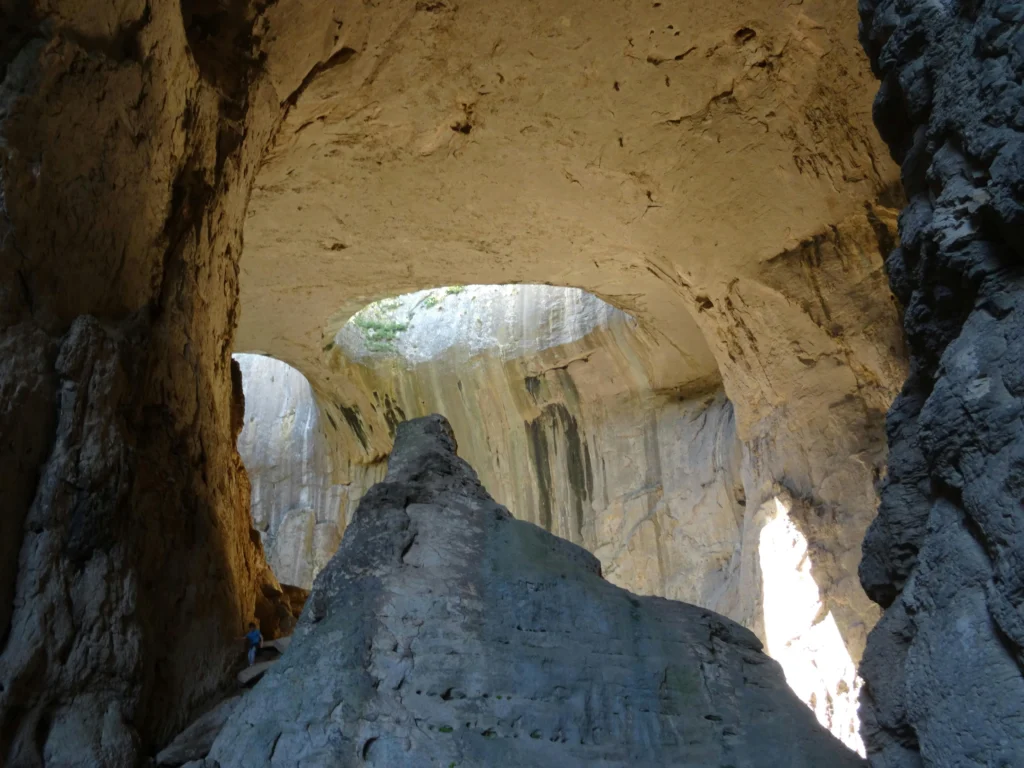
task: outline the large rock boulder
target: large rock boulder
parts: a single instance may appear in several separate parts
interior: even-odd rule
[[[864,763],[823,730],[786,685],[779,665],[765,655],[753,633],[708,610],[658,598],[638,597],[603,580],[597,559],[581,548],[515,518],[488,495],[471,467],[458,457],[450,427],[441,416],[431,416],[400,424],[386,479],[365,495],[335,557],[317,580],[288,652],[241,703],[215,741],[206,763],[221,767],[270,765],[334,766],[663,765],[686,766],[858,766]]]

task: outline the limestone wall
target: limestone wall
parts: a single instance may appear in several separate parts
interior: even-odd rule
[[[247,399],[244,425],[238,440],[238,448],[250,479],[253,524],[260,533],[269,564],[280,582],[309,588],[316,573],[324,567],[339,545],[346,520],[364,491],[381,476],[372,466],[352,474],[350,483],[335,483],[336,447],[328,441],[324,420],[307,381],[298,371],[274,359],[256,355],[237,355]]]
[[[600,564],[587,551],[514,518],[490,497],[471,467],[458,456],[444,417],[435,416],[400,424],[385,480],[364,497],[339,551],[316,584],[287,653],[227,717],[202,764],[238,768],[267,764],[398,766],[612,766],[858,768],[865,762],[830,737],[787,689],[779,665],[765,656],[753,634],[725,618],[691,605],[630,594],[600,578]]]
[[[851,579],[861,533],[873,514],[872,481],[881,460],[877,419],[901,376],[895,318],[876,255],[889,249],[894,168],[868,121],[873,82],[857,42],[853,5],[829,0],[787,6],[575,0],[560,4],[386,0],[370,4],[181,1],[44,3],[0,0],[0,477],[6,507],[0,521],[0,755],[8,764],[135,764],[231,679],[238,627],[254,614],[269,586],[258,537],[250,530],[246,480],[234,447],[241,406],[231,350],[269,352],[308,375],[337,454],[331,485],[353,483],[390,451],[389,418],[421,407],[364,388],[330,346],[338,327],[369,300],[450,280],[583,285],[637,317],[650,345],[643,370],[658,397],[694,396],[720,377],[746,454],[744,553],[759,536],[757,520],[784,517],[805,540],[822,605],[851,649],[874,618]],[[986,351],[986,371],[1013,372],[1014,318],[999,288],[1018,279],[997,270],[1017,258],[1019,153],[1015,154],[1015,7],[865,3],[866,33],[877,70],[890,73],[878,115],[908,179],[907,251],[891,263],[920,370],[893,422],[895,488],[869,551],[865,582],[878,601],[892,606],[914,566],[933,499],[969,511],[989,550],[982,554],[972,527],[953,551],[979,558],[970,612],[995,663],[978,671],[978,680],[1009,678],[987,610],[1007,636],[1017,637],[1014,532],[1015,469],[1000,464],[1006,488],[990,494],[976,466],[961,490],[943,446],[981,455],[960,439],[982,428],[918,417],[918,406],[940,380],[936,361],[970,309],[977,312],[971,338],[1005,339]],[[942,718],[910,711],[897,695],[879,728],[898,741],[912,724],[946,731],[961,689],[952,684]],[[536,422],[547,405],[563,405],[591,450],[600,431],[564,388],[550,384],[537,404],[517,403]],[[907,619],[896,616],[894,652],[877,654],[875,696],[903,670]],[[969,365],[958,370],[954,392],[981,392]],[[941,638],[951,611],[942,606],[923,638]],[[953,652],[916,669],[960,668]],[[945,108],[925,133],[933,89]],[[942,37],[931,60],[918,63],[923,42]],[[974,226],[996,250],[972,251]],[[940,83],[946,62],[971,62]],[[933,218],[932,195],[949,190]],[[937,263],[918,257],[946,248]],[[904,15],[908,28],[887,40]]]
[[[718,383],[699,395],[653,391],[646,373],[649,360],[644,334],[633,319],[583,291],[542,286],[474,287],[455,293],[432,291],[406,297],[392,314],[409,320],[407,329],[396,337],[394,355],[367,352],[361,332],[351,324],[339,334],[338,358],[345,374],[365,392],[389,433],[400,420],[439,411],[451,420],[463,452],[474,459],[481,477],[517,514],[599,554],[608,577],[640,593],[665,595],[738,614],[739,535],[743,524],[742,454],[731,406]],[[379,475],[383,462],[357,463],[337,435],[382,428],[371,419],[345,420],[320,412],[307,381],[295,370],[270,358],[239,354],[248,408],[238,446],[251,478],[253,515],[279,579],[308,587],[333,550],[354,501]]]

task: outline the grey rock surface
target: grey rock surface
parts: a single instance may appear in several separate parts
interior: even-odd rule
[[[258,662],[241,670],[236,677],[240,686],[249,686],[253,685],[271,668],[277,663],[277,658],[269,660]]]
[[[1024,485],[1024,282],[1021,269],[1024,218],[1024,2],[945,3],[861,0],[861,39],[882,82],[875,104],[875,121],[899,163],[909,203],[900,218],[901,243],[886,262],[892,288],[905,307],[905,330],[911,354],[911,375],[888,416],[889,470],[878,516],[865,538],[860,576],[868,594],[888,610],[869,640],[864,659],[863,731],[872,765],[887,768],[930,766],[1023,766],[1024,762],[1024,519],[1020,502]]]
[[[659,598],[637,597],[602,580],[598,560],[581,548],[511,516],[486,493],[472,468],[458,457],[449,424],[440,416],[429,416],[400,424],[386,479],[365,495],[335,557],[317,580],[289,651],[245,698],[213,745],[206,766],[410,766],[605,765],[858,766],[864,762],[825,732],[786,685],[779,665],[764,655],[754,634],[708,610]]]
[[[223,700],[191,724],[168,745],[158,753],[155,759],[158,766],[179,766],[191,761],[204,758],[208,753],[216,737],[226,721],[239,705],[242,699],[240,694]]]

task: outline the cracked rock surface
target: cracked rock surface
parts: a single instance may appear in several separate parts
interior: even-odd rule
[[[864,762],[825,732],[786,686],[780,667],[763,653],[751,632],[710,611],[658,598],[637,597],[602,580],[598,561],[583,549],[515,518],[488,495],[471,467],[459,458],[448,422],[436,414],[400,424],[386,478],[364,496],[336,556],[318,578],[288,653],[242,702],[217,739],[203,766],[492,765],[858,766]]]

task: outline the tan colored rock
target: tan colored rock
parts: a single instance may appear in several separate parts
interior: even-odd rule
[[[253,195],[237,349],[273,354],[304,373],[341,434],[341,453],[373,466],[390,451],[389,423],[398,407],[409,417],[435,410],[448,414],[473,459],[493,455],[479,468],[497,494],[519,503],[527,489],[508,487],[531,470],[518,449],[482,451],[467,436],[483,424],[514,435],[519,425],[501,415],[531,410],[515,400],[464,409],[451,379],[377,393],[377,374],[354,373],[335,345],[335,334],[350,315],[374,298],[453,283],[550,283],[583,288],[635,316],[645,337],[642,363],[626,362],[627,378],[642,370],[642,388],[669,397],[707,391],[720,380],[733,409],[737,436],[751,454],[743,483],[748,507],[757,510],[783,492],[800,501],[794,514],[816,558],[815,578],[855,660],[878,613],[855,580],[860,542],[877,502],[874,486],[884,461],[883,417],[905,374],[897,308],[889,296],[881,259],[894,242],[896,173],[869,120],[872,85],[855,37],[854,8],[821,2],[767,14],[744,8],[597,3],[520,7],[511,16],[492,4],[379,5],[375,25],[341,29],[328,67],[309,80],[274,141]],[[630,543],[607,542],[606,552],[623,545],[639,583],[666,578],[649,560],[661,537],[643,511],[652,496],[620,511]],[[563,358],[568,376],[590,376],[595,394],[608,378],[606,365]],[[553,526],[574,540],[571,505],[552,512]],[[753,560],[737,574],[755,595],[759,578]],[[742,535],[741,550],[754,552],[763,518]],[[761,632],[758,606],[737,601],[753,627]],[[537,425],[561,423],[540,410],[528,416]],[[357,461],[339,483],[360,478]],[[502,459],[508,473],[486,465]]]
[[[757,275],[760,264],[817,237],[874,202],[898,177],[870,121],[872,80],[856,38],[856,8],[830,0],[779,9],[571,0],[554,5],[504,6],[479,0],[467,3],[378,2],[371,25],[356,19],[281,19],[289,27],[320,24],[321,39],[334,55],[305,85],[275,139],[258,179],[249,216],[238,351],[265,351],[301,369],[319,390],[330,387],[321,350],[348,316],[373,299],[450,283],[552,283],[577,286],[608,299],[681,346],[687,354],[670,379],[698,378],[714,372],[716,361],[694,327],[700,296],[723,291],[734,278]]]

